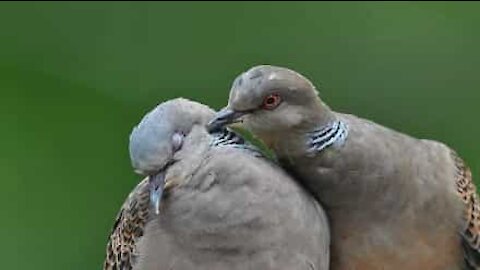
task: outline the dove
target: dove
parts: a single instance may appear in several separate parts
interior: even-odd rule
[[[308,78],[292,69],[269,65],[252,66],[233,81],[227,106],[218,112],[208,125],[208,129],[212,132],[226,126],[240,126],[247,129],[272,149],[280,163],[293,177],[311,192],[324,208],[330,221],[331,237],[331,270],[373,269],[480,269],[480,205],[469,167],[452,148],[439,141],[417,138],[352,114],[336,112],[322,100],[316,88]]]
[[[160,104],[147,114],[133,130],[130,137],[129,151],[132,166],[137,173],[146,177],[131,192],[121,208],[108,240],[103,270],[131,269],[136,270],[244,270],[252,269],[292,270],[329,270],[330,235],[327,217],[322,208],[312,196],[276,164],[263,156],[257,148],[229,129],[223,129],[210,135],[206,129],[206,124],[213,118],[215,111],[204,105],[181,97]]]

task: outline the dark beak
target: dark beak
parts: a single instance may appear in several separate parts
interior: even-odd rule
[[[234,111],[227,107],[223,108],[223,109],[216,113],[214,118],[207,124],[207,128],[209,132],[214,132],[218,131],[224,127],[228,125],[239,121],[239,118],[246,114],[250,112],[251,111]]]
[[[156,174],[152,175],[149,176],[150,192],[150,202],[155,211],[155,214],[159,215],[160,209],[160,204],[161,202],[165,184],[165,171],[161,171]]]

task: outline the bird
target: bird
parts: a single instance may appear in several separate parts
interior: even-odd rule
[[[367,269],[410,269],[480,269],[480,205],[471,171],[466,163],[453,148],[433,139],[415,137],[356,115],[335,111],[324,102],[314,84],[305,76],[290,68],[271,65],[257,65],[250,68],[236,77],[231,86],[227,105],[218,112],[207,126],[211,132],[223,127],[243,127],[264,142],[275,154],[280,164],[322,204],[329,218],[331,233],[331,270]]]
[[[122,205],[107,242],[103,270],[247,270],[251,269],[282,270],[329,270],[330,231],[325,212],[319,203],[302,187],[274,162],[266,158],[257,148],[229,129],[223,129],[211,135],[205,127],[215,113],[210,107],[181,97],[161,103],[143,117],[139,124],[134,127],[130,136],[129,147],[130,161],[135,172],[145,177],[133,190]]]

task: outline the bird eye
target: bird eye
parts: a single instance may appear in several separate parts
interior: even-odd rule
[[[282,101],[280,96],[277,94],[271,94],[267,96],[264,99],[262,106],[264,109],[271,110],[277,107],[281,102]]]
[[[184,137],[185,136],[184,134],[179,132],[175,132],[172,137],[172,141],[173,149],[174,152],[178,151],[181,147],[183,143]]]

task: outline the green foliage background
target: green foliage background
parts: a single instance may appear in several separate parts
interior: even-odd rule
[[[252,65],[267,64],[286,66],[302,72],[317,85],[324,100],[335,109],[356,114],[419,137],[438,139],[456,148],[473,169],[475,176],[480,179],[479,113],[480,53],[480,2],[286,2],[229,3],[199,2],[99,2],[95,3],[53,2],[1,2],[0,7],[0,139],[1,221],[0,226],[2,269],[67,269],[71,270],[101,269],[106,239],[116,213],[127,194],[139,179],[132,171],[128,158],[127,143],[130,130],[146,112],[161,101],[182,95],[218,109],[226,103],[230,83],[235,76]]]

